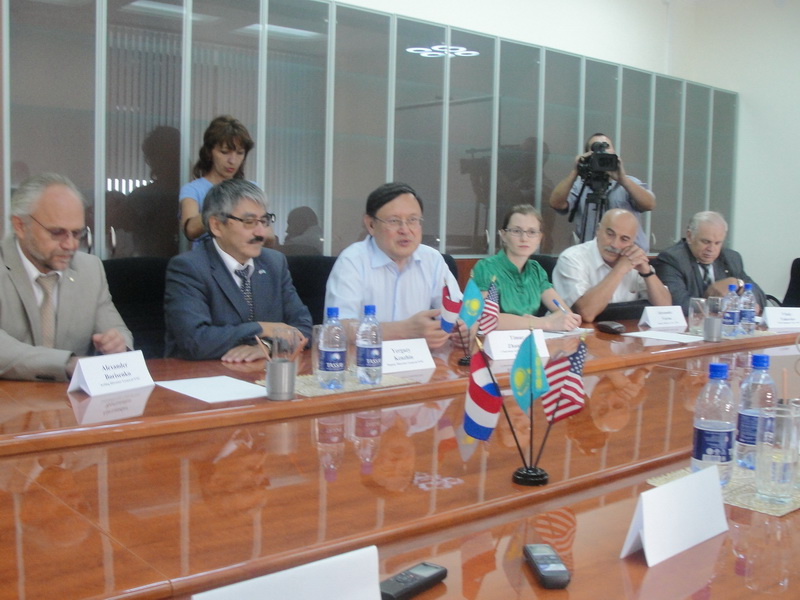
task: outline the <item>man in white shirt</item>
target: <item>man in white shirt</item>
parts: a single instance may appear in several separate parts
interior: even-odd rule
[[[417,193],[408,185],[401,183],[387,183],[372,192],[368,197],[363,221],[369,235],[365,240],[352,244],[340,254],[328,279],[326,290],[326,307],[338,307],[340,319],[360,319],[365,304],[376,305],[376,317],[382,325],[383,340],[424,338],[430,348],[438,348],[445,344],[451,335],[441,329],[440,318],[443,285],[447,285],[451,299],[460,301],[461,293],[457,282],[438,251],[422,244],[423,205]],[[460,327],[452,332],[458,337]]]
[[[639,223],[633,214],[623,209],[612,209],[607,211],[598,225],[595,239],[566,249],[559,257],[553,273],[553,284],[568,305],[587,322],[593,321],[609,304],[647,298],[652,305],[671,305],[671,295],[655,273],[645,252],[634,243]]]

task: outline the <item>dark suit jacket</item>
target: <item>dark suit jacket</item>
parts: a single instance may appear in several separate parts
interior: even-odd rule
[[[193,360],[218,359],[234,346],[252,343],[254,336],[260,334],[261,328],[257,321],[285,323],[295,327],[310,339],[312,323],[309,312],[297,294],[289,273],[285,256],[273,250],[265,249],[254,260],[254,270],[251,276],[252,295],[254,300],[254,321],[249,321],[248,307],[241,290],[224,264],[210,237],[197,248],[173,257],[167,266],[165,296],[166,355]]]
[[[704,297],[705,289],[699,267],[686,241],[683,240],[660,253],[657,258],[655,267],[658,276],[668,288],[672,295],[673,303],[682,307],[684,314],[688,313],[689,300],[693,297]],[[715,281],[729,277],[733,277],[753,284],[753,292],[759,305],[764,308],[766,300],[765,295],[761,288],[745,273],[741,256],[738,252],[724,247],[713,265]]]
[[[102,263],[97,257],[81,252],[76,252],[69,267],[64,272],[59,285],[54,348],[42,347],[40,314],[32,286],[17,249],[16,239],[13,235],[4,239],[0,253],[0,378],[27,380],[66,381],[66,364],[72,355],[85,356],[95,354],[91,335],[115,328],[122,333],[129,348],[133,348],[132,336],[115,307],[109,292]]]

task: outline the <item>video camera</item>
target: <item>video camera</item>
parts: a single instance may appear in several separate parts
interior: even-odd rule
[[[607,153],[606,150],[609,146],[608,142],[595,141],[590,148],[592,154],[587,157],[580,157],[578,165],[578,174],[583,179],[590,182],[596,180],[607,181],[608,177],[605,173],[617,171],[619,167],[619,160],[618,155]]]

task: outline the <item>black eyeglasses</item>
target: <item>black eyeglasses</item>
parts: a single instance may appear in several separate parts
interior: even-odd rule
[[[50,228],[44,225],[31,215],[28,215],[32,220],[38,224],[49,233],[52,239],[59,242],[63,242],[68,241],[71,237],[78,241],[82,240],[87,234],[88,230],[87,226],[76,230],[70,230],[63,228]]]
[[[276,215],[272,213],[267,213],[262,217],[258,218],[253,216],[240,217],[230,214],[225,214],[226,218],[232,219],[242,223],[245,228],[250,229],[254,228],[258,222],[259,223],[266,228],[276,221]]]

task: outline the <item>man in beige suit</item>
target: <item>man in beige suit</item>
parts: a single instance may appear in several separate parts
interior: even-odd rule
[[[84,202],[79,192],[68,178],[54,174],[43,174],[25,181],[13,195],[11,203],[11,220],[13,235],[7,236],[0,250],[0,378],[48,381],[64,381],[70,378],[79,356],[116,353],[133,348],[132,336],[113,304],[107,285],[102,263],[97,257],[77,251],[81,240],[86,235]]]

